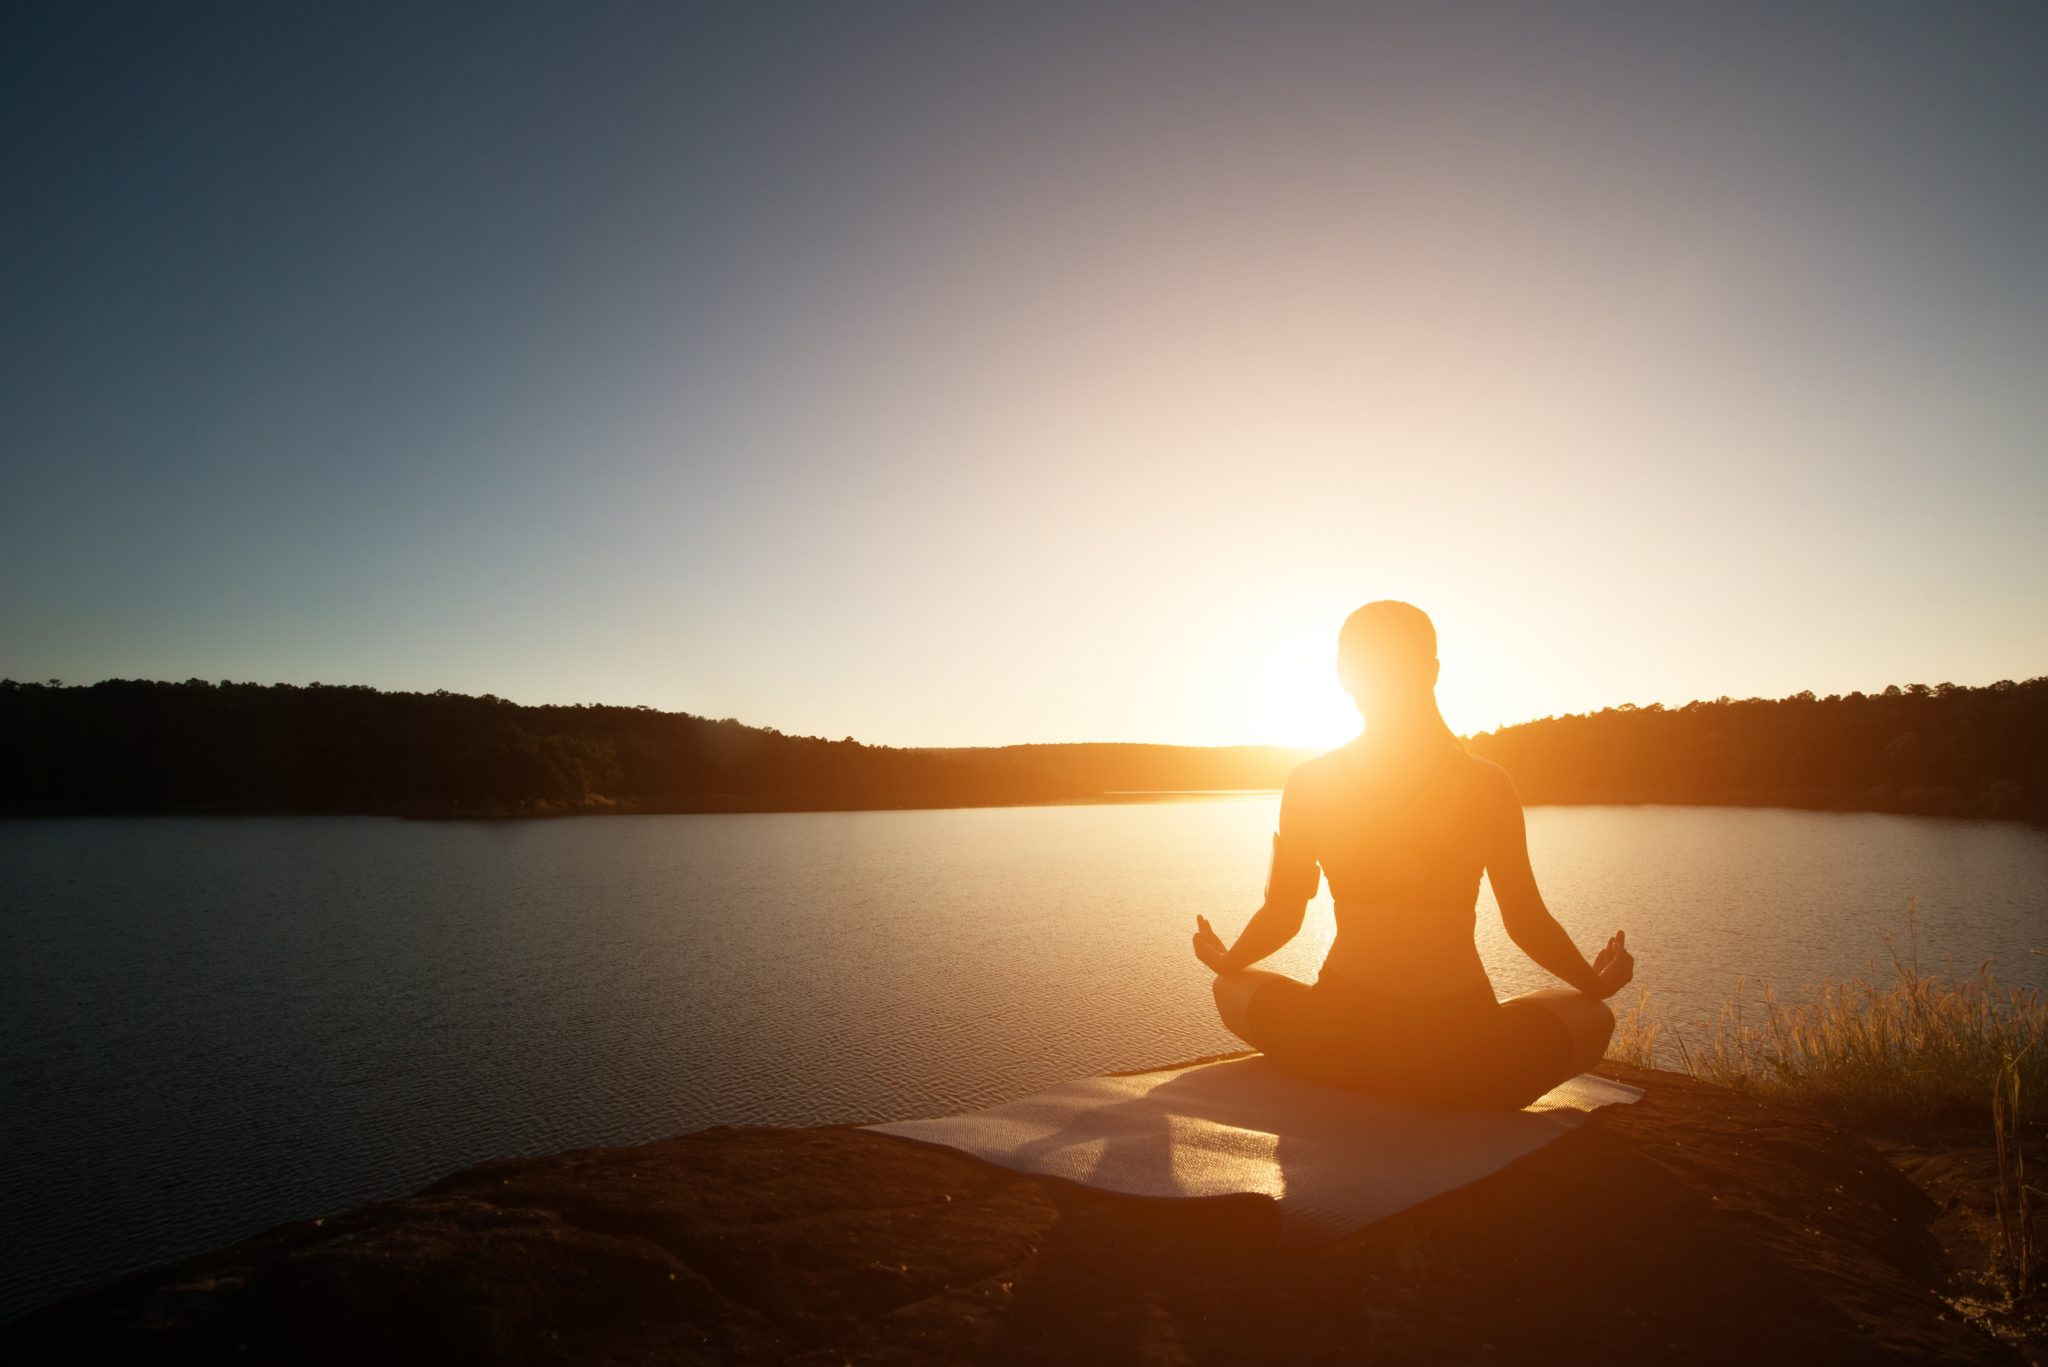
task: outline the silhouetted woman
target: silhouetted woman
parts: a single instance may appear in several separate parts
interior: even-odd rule
[[[1297,767],[1285,785],[1264,903],[1228,948],[1200,916],[1194,953],[1217,974],[1213,992],[1225,1026],[1285,1069],[1328,1083],[1456,1108],[1518,1108],[1598,1062],[1614,1027],[1605,999],[1631,981],[1633,962],[1618,931],[1590,965],[1544,906],[1530,867],[1520,800],[1505,770],[1466,752],[1439,715],[1434,693],[1439,669],[1434,628],[1425,613],[1403,602],[1366,604],[1346,621],[1339,636],[1339,674],[1367,723],[1356,741]],[[1475,911],[1481,873],[1490,877],[1506,930],[1533,961],[1570,985],[1497,1002],[1474,943]],[[1336,937],[1313,986],[1251,967],[1293,938],[1324,875],[1335,903]]]

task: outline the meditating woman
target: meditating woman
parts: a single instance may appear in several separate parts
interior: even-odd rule
[[[1615,1021],[1604,1001],[1632,979],[1633,961],[1617,931],[1590,965],[1545,907],[1530,868],[1521,802],[1505,770],[1466,752],[1440,716],[1434,692],[1439,670],[1434,627],[1424,612],[1403,602],[1366,604],[1346,621],[1339,636],[1339,675],[1366,720],[1357,740],[1294,769],[1284,789],[1264,903],[1228,947],[1198,915],[1194,953],[1216,973],[1214,996],[1224,1025],[1282,1068],[1320,1081],[1452,1108],[1519,1108],[1596,1063],[1604,1051]],[[1531,959],[1569,985],[1498,1002],[1475,947],[1475,910],[1481,871],[1490,878],[1508,935]],[[1295,936],[1324,875],[1335,903],[1336,937],[1313,986],[1252,966]]]

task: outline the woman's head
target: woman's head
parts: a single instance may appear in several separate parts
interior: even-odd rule
[[[1435,716],[1434,687],[1439,673],[1435,629],[1425,612],[1403,601],[1383,600],[1369,603],[1351,614],[1340,630],[1338,657],[1339,679],[1368,719],[1396,720],[1426,710]]]

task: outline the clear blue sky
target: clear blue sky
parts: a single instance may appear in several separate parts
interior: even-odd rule
[[[9,6],[0,39],[5,402],[0,411],[0,676],[316,680],[657,706],[884,742],[1335,740],[1345,720],[1327,660],[1343,612],[1370,597],[1410,597],[1440,620],[1446,712],[1461,730],[1609,704],[2048,673],[2048,9],[2028,5],[1366,6],[414,5]]]

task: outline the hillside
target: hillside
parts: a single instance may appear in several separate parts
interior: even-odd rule
[[[2048,818],[2048,677],[1976,687],[1909,685],[1878,693],[1694,702],[1679,708],[1621,706],[1590,714],[1548,718],[1470,737],[1468,748],[1499,763],[1512,774],[1526,803],[1688,803],[1786,806],[1982,817]]]
[[[1,810],[11,814],[252,812],[429,815],[531,815],[577,812],[739,810],[974,805],[1039,802],[1077,795],[1048,777],[991,760],[785,735],[775,730],[638,707],[520,705],[492,696],[384,692],[358,686],[110,681],[86,687],[0,683],[0,738],[13,762]]]
[[[942,749],[898,748],[811,737],[638,706],[523,706],[489,695],[383,692],[363,686],[114,681],[85,686],[0,682],[0,739],[11,762],[0,814],[275,812],[438,816],[940,807],[1088,800],[1129,793],[1277,788],[1307,752],[1267,746],[1204,747],[1090,743]],[[1470,737],[1468,748],[1507,767],[1527,803],[1712,803],[2048,819],[2048,677],[1976,688],[1912,685],[1879,694],[1696,702],[1677,708],[1627,706],[1529,722]]]

